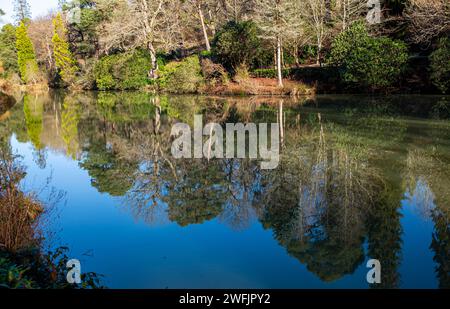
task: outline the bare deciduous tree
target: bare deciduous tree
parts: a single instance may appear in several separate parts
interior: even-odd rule
[[[329,19],[329,8],[327,0],[297,0],[299,4],[300,8],[300,14],[302,19],[305,23],[306,28],[308,29],[315,38],[315,44],[317,47],[317,54],[316,63],[320,65],[320,56],[323,46],[325,40],[327,35],[327,19]]]
[[[264,38],[273,42],[276,50],[276,63],[278,84],[281,88],[283,86],[282,69],[282,48],[283,40],[291,38],[296,36],[300,28],[300,20],[298,14],[298,2],[293,0],[257,0],[254,11],[254,18],[264,34]]]
[[[337,0],[335,5],[334,10],[335,19],[340,23],[340,27],[342,31],[345,31],[350,24],[354,21],[361,18],[362,14],[367,11],[367,0]]]
[[[149,51],[151,59],[151,67],[149,73],[149,77],[153,79],[157,78],[156,72],[158,68],[155,45],[164,41],[164,37],[170,27],[167,27],[176,17],[168,13],[173,6],[172,1],[166,0],[103,0],[98,3],[99,9],[111,10],[110,18],[99,26],[101,48],[107,53],[114,48],[126,50],[138,47],[144,47]]]
[[[430,43],[435,38],[445,33],[450,32],[450,2],[447,0],[409,0],[407,3],[404,15],[409,24],[409,31],[411,36],[411,40],[416,43]]]
[[[50,13],[48,15],[36,18],[29,24],[28,33],[35,49],[36,59],[39,63],[44,64],[50,73],[54,68],[54,64],[52,48],[52,43],[53,29],[52,20],[54,16]]]

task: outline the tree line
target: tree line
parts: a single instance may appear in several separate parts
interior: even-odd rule
[[[450,56],[450,4],[445,0],[198,0],[89,0],[59,1],[59,10],[31,20],[30,6],[26,0],[15,0],[15,23],[3,26],[0,35],[0,48],[1,74],[9,79],[19,75],[22,83],[46,82],[53,87],[75,87],[87,89],[139,89],[145,87],[167,90],[166,84],[181,82],[183,92],[195,92],[206,85],[225,84],[237,76],[243,79],[250,77],[268,77],[276,79],[279,87],[285,86],[284,79],[296,76],[292,71],[307,65],[336,69],[323,73],[325,81],[334,74],[347,85],[373,90],[395,88],[410,76],[411,58],[428,58],[426,65],[427,78],[438,92],[446,93],[450,87]],[[370,14],[379,14],[379,20],[369,20]],[[300,79],[305,80],[304,74],[300,71]]]

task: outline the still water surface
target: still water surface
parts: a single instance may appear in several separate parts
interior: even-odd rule
[[[28,172],[22,184],[28,190],[37,191],[43,201],[48,200],[53,189],[65,192],[64,202],[57,203],[48,226],[48,245],[54,247],[65,245],[70,248],[70,257],[81,260],[83,270],[103,274],[103,284],[112,288],[368,288],[366,261],[373,258],[380,260],[382,267],[382,287],[421,288],[450,287],[449,232],[450,204],[450,98],[429,96],[374,97],[324,96],[296,99],[167,96],[155,97],[140,93],[53,93],[48,95],[26,95],[19,97],[14,105],[1,110],[0,133],[13,151],[21,155]],[[259,162],[252,160],[175,160],[171,155],[170,129],[173,124],[181,121],[192,125],[195,113],[203,113],[205,121],[226,122],[277,122],[283,114],[283,145],[279,167],[274,170],[261,170]]]

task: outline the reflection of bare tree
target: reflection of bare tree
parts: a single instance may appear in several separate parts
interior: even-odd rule
[[[418,212],[430,217],[435,204],[447,217],[450,217],[450,192],[448,189],[450,185],[450,165],[436,151],[423,149],[414,149],[408,152],[407,161],[407,172],[405,176],[407,186],[412,198],[415,198],[415,204]],[[449,165],[449,169],[444,167]]]
[[[324,280],[334,280],[346,273],[351,273],[363,261],[364,255],[362,248],[366,221],[375,203],[377,193],[383,186],[377,171],[369,166],[365,149],[359,149],[346,140],[346,134],[335,127],[327,128],[320,113],[312,126],[305,125],[301,126],[297,125],[286,129],[286,145],[283,150],[281,164],[278,170],[263,173],[262,180],[263,188],[258,212],[264,225],[274,228],[276,236],[282,245],[286,246],[289,252],[306,264],[310,270],[316,273]]]
[[[424,216],[432,219],[435,225],[430,247],[434,252],[434,260],[436,264],[436,274],[441,288],[450,288],[450,266],[449,262],[450,258],[450,193],[448,188],[450,187],[450,168],[444,168],[450,164],[436,150],[416,149],[408,152],[406,180],[410,195],[407,194],[416,210]]]
[[[168,119],[161,119],[161,111],[158,100],[152,102],[156,105],[154,118],[150,120],[149,126],[144,129],[134,128],[130,133],[132,144],[125,153],[131,158],[139,162],[140,168],[135,172],[133,188],[127,194],[127,200],[128,204],[132,205],[132,210],[136,217],[144,218],[147,223],[164,221],[164,206],[162,201],[164,193],[166,180],[177,182],[178,178],[170,151],[170,127],[168,123],[163,121]]]
[[[220,217],[221,220],[235,229],[240,230],[245,228],[255,216],[253,205],[255,197],[258,191],[259,180],[259,167],[256,162],[252,162],[248,160],[239,160],[232,159],[223,161],[224,165],[226,184],[227,199],[223,207],[223,211]]]

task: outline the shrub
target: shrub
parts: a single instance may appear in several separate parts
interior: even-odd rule
[[[258,28],[252,21],[239,22],[231,21],[224,26],[216,35],[212,43],[212,55],[217,58],[218,62],[224,65],[228,69],[232,70],[241,64],[251,65],[257,57],[257,56],[260,51],[261,42],[258,36]]]
[[[203,58],[201,61],[202,73],[207,83],[211,85],[222,84],[226,84],[228,81],[228,75],[225,69],[222,65],[214,63],[213,61],[208,58]]]
[[[242,83],[248,81],[250,77],[250,74],[247,65],[243,64],[242,64],[237,67],[236,67],[235,71],[234,80],[238,83]]]
[[[253,77],[262,78],[270,78],[272,79],[277,78],[277,70],[273,69],[256,69],[251,72],[251,74]],[[283,78],[289,78],[293,70],[291,69],[283,69],[282,72]]]
[[[336,84],[337,80],[337,73],[335,68],[331,67],[323,66],[325,67],[304,67],[287,69],[283,69],[282,72],[283,78],[287,78],[295,80],[300,80],[305,82],[324,81],[331,83]],[[277,78],[277,71],[274,69],[257,69],[251,72],[251,77],[262,78],[270,78],[272,79]]]
[[[431,62],[430,68],[431,70],[431,80],[436,87],[444,94],[450,89],[450,38],[446,37],[440,39],[437,49],[432,53],[430,58]]]
[[[95,66],[94,70],[94,74],[97,87],[100,90],[122,90],[139,89],[149,84],[148,72],[151,65],[150,57],[147,51],[140,50],[134,50],[136,51],[107,56],[103,57]]]
[[[178,62],[171,62],[164,66],[160,67],[159,74],[158,84],[161,89],[174,93],[193,93],[197,92],[200,86],[204,83],[204,79],[202,75],[202,69],[198,55],[194,55],[186,58],[182,61]]]
[[[81,284],[69,284],[67,280],[67,262],[71,259],[67,256],[68,248],[62,246],[58,249],[44,253],[39,250],[28,250],[20,254],[12,254],[0,251],[0,287],[12,289],[93,289],[104,288],[100,284],[100,278],[102,276],[92,272],[81,274]]]
[[[347,83],[360,85],[373,89],[390,87],[397,81],[408,59],[407,48],[404,42],[394,41],[386,37],[374,38],[369,36],[367,29],[363,22],[355,22],[349,29],[337,36],[332,45],[329,61],[331,65],[339,67],[341,78]]]

